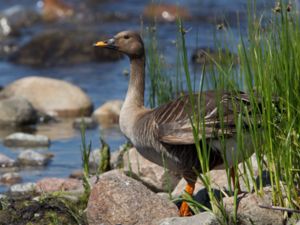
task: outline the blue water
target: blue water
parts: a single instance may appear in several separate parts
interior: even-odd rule
[[[128,77],[123,75],[122,71],[129,68],[128,60],[125,58],[119,61],[108,63],[88,63],[67,67],[33,68],[12,64],[5,61],[0,61],[0,85],[4,86],[22,77],[34,75],[49,77],[65,80],[79,86],[86,91],[91,98],[96,108],[108,100],[113,99],[123,99],[125,95],[127,88]],[[24,182],[35,181],[44,177],[67,177],[74,170],[81,168],[81,158],[80,147],[81,143],[79,131],[73,129],[69,121],[59,124],[53,124],[48,126],[44,125],[37,127],[39,133],[46,134],[51,137],[52,143],[48,150],[55,154],[51,164],[42,169],[25,169],[20,172]],[[140,30],[141,26],[141,21],[140,17],[145,6],[152,1],[132,0],[128,1],[122,0],[100,1],[104,3],[87,4],[88,1],[70,0],[65,1],[84,9],[88,9],[89,13],[98,12],[108,13],[109,12],[119,12],[128,14],[128,20],[103,23],[95,21],[88,22],[83,20],[76,25],[102,32],[104,34],[112,35],[121,30],[130,29]],[[223,14],[229,16],[230,20],[233,24],[231,28],[233,45],[232,50],[235,51],[234,46],[239,40],[239,32],[245,32],[246,22],[247,1],[243,0],[228,1],[222,0],[182,0],[176,2],[186,7],[195,18],[200,18]],[[214,36],[216,33],[215,24],[199,19],[193,19],[184,25],[192,30],[186,36],[189,56],[192,50],[199,46],[213,46],[214,42]],[[176,49],[172,43],[176,38],[178,28],[176,24],[164,23],[157,24],[157,34],[161,50],[164,54],[168,63],[172,66],[175,62]],[[103,129],[99,127],[96,129],[87,131],[86,135],[88,140],[91,140],[93,148],[99,147],[99,135],[101,134],[111,147],[112,150],[116,150],[119,146],[125,142],[125,139],[117,127],[109,129]],[[21,5],[36,10],[37,1],[29,0],[12,0],[8,1],[0,1],[0,11],[16,5]],[[39,24],[26,28],[29,32],[25,32],[24,39],[28,38],[35,33],[40,32],[48,26]],[[22,149],[9,149],[0,144],[0,152],[15,158]],[[272,1],[257,1],[258,8],[269,11],[274,4]],[[239,12],[241,21],[241,27],[237,27],[235,24],[237,12]],[[2,138],[13,131],[1,130],[0,137]],[[8,187],[0,186],[0,192],[5,191]],[[219,32],[217,36],[227,35],[226,32]],[[172,3],[175,1],[159,1]],[[144,28],[148,22],[144,22]]]

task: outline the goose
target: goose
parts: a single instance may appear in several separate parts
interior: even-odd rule
[[[127,93],[123,105],[121,109],[119,121],[120,129],[136,148],[140,154],[149,160],[161,166],[165,166],[171,171],[181,174],[187,183],[185,189],[188,194],[192,195],[194,191],[197,176],[201,171],[201,166],[199,161],[191,124],[191,113],[194,106],[197,110],[200,104],[200,112],[204,117],[205,131],[199,133],[199,141],[206,143],[209,155],[208,160],[209,169],[224,168],[225,161],[233,168],[234,162],[239,162],[250,156],[253,152],[253,148],[242,152],[244,153],[239,155],[237,144],[237,129],[235,123],[236,113],[241,114],[246,110],[251,111],[251,106],[249,98],[247,94],[242,92],[233,93],[222,91],[205,91],[194,95],[194,99],[202,98],[201,104],[197,101],[192,105],[191,99],[189,95],[182,96],[170,102],[153,109],[146,108],[144,104],[145,78],[145,50],[142,38],[137,32],[131,31],[122,31],[110,39],[96,42],[94,47],[106,48],[118,51],[128,56],[130,61],[130,75]],[[182,216],[186,216],[191,215],[187,202],[183,201],[178,212]],[[246,140],[245,146],[250,146],[252,141]],[[220,109],[223,113],[223,120],[220,120]],[[225,136],[225,142],[220,140]],[[234,177],[232,172],[232,177],[234,182]],[[204,146],[202,142],[200,146]]]

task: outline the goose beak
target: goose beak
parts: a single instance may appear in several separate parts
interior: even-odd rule
[[[112,38],[104,41],[99,41],[94,44],[95,47],[106,48],[113,49],[117,49],[117,46],[115,44],[115,40],[116,39]]]

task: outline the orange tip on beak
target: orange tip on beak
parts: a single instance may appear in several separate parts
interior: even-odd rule
[[[94,46],[99,47],[104,47],[108,45],[108,44],[103,41],[100,41],[96,43],[95,42]]]

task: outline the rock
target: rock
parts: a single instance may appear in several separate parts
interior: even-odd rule
[[[220,225],[215,215],[209,212],[202,212],[204,213],[200,213],[193,216],[187,217],[176,217],[164,219],[157,224],[162,225]]]
[[[50,141],[48,138],[48,137],[41,135],[34,135],[25,133],[17,132],[19,133],[14,133],[6,137],[3,142],[5,146],[12,147],[47,147],[50,145]]]
[[[23,166],[46,166],[50,161],[52,157],[52,155],[46,154],[42,154],[32,150],[24,150],[26,151],[22,151],[18,156],[17,161],[18,165]]]
[[[34,24],[38,21],[39,21],[40,17],[37,12],[28,8],[26,8],[20,5],[15,5],[0,12],[0,37],[2,36],[6,36],[19,35],[20,33],[20,29],[26,27],[32,26]]]
[[[184,191],[185,187],[187,183],[183,177],[178,183],[174,189],[173,188],[172,196],[174,197],[178,197],[182,195]],[[194,194],[198,192],[202,189],[204,188],[204,186],[198,177],[196,184],[195,185]]]
[[[42,15],[44,20],[49,21],[54,21],[60,19],[66,18],[71,16],[74,15],[74,11],[73,7],[67,4],[62,1],[58,0],[43,0],[42,9]]]
[[[76,118],[73,123],[73,127],[77,129],[82,129],[80,128],[89,129],[93,129],[97,127],[97,124],[93,118],[89,117],[82,117],[80,118]]]
[[[116,170],[113,170],[103,174],[92,189],[89,199],[87,209],[87,217],[89,225],[96,225],[103,224],[107,225],[114,224],[130,225],[134,224],[153,225],[163,218],[172,217],[177,215],[177,207],[171,202],[159,197],[137,181],[127,176]]]
[[[219,49],[205,48],[199,48],[195,50],[194,50],[192,54],[192,62],[196,64],[210,64],[216,62],[219,64],[224,64],[227,62],[233,62],[237,63],[237,56],[227,50],[223,49],[217,50]]]
[[[47,114],[54,116],[77,116],[90,115],[93,107],[92,103],[89,97],[78,87],[72,84],[65,81],[49,78],[31,76],[33,77],[26,77],[18,80],[5,87],[1,93],[1,96],[21,96],[28,100],[32,104],[34,108]]]
[[[62,140],[71,139],[78,135],[78,131],[73,128],[73,119],[69,118],[64,118],[60,117],[59,119],[58,117],[56,122],[45,123],[43,124],[39,124],[36,127],[35,133],[38,134],[47,136],[52,141]]]
[[[77,179],[81,180],[83,178],[84,174],[82,170],[75,170],[74,172],[73,170],[69,176],[69,178]]]
[[[212,187],[217,190],[224,189],[229,190],[228,181],[226,171],[226,170],[222,169],[224,170],[219,169],[221,170],[213,170],[209,171],[209,175],[211,180]],[[253,190],[253,184],[252,179],[249,174],[250,173],[245,174],[243,170],[243,162],[238,165],[239,171],[239,180],[242,193],[243,192],[248,192]],[[185,187],[186,183],[187,182],[183,179],[182,178],[175,188],[172,193],[172,196],[176,196],[177,197],[181,195]],[[258,177],[258,167],[255,153],[248,159],[252,161],[251,162],[254,178],[254,179]],[[202,182],[198,178],[197,180],[194,193],[198,198],[203,199],[203,197],[197,196],[198,194],[206,194],[206,193],[202,191],[201,193],[199,192],[205,188],[205,187]],[[267,176],[263,176],[263,185],[266,186],[269,184]],[[249,191],[247,187],[244,178],[245,178],[247,177],[248,181],[249,180],[250,189]],[[230,185],[232,185],[231,180],[230,178]],[[244,177],[243,179],[241,176],[245,176]]]
[[[238,219],[238,224],[249,225],[253,224],[258,225],[280,225],[284,224],[284,220],[283,213],[279,211],[272,210],[259,207],[259,205],[270,206],[272,205],[272,194],[271,187],[264,187],[264,196],[260,197],[253,193],[242,194],[238,196],[238,207],[237,211]],[[233,216],[234,210],[234,197],[226,197],[228,198],[223,198],[223,202],[225,206],[227,212]]]
[[[156,4],[152,3],[152,4],[147,5],[144,10],[143,15],[146,19],[151,20],[167,22],[175,22],[177,18],[178,17],[184,20],[187,20],[191,18],[191,16],[188,10],[182,6],[180,6],[173,4],[160,4],[162,3]]]
[[[15,160],[11,159],[11,158],[1,153],[0,154],[0,166],[1,168],[8,167],[13,167],[15,164]]]
[[[149,188],[156,192],[173,190],[173,189],[177,184],[179,182],[180,178],[171,172],[156,164],[151,162],[138,153],[138,152],[135,148],[131,148],[125,153],[123,157],[124,165],[124,170],[136,177],[144,183]]]
[[[30,66],[37,67],[65,66],[94,61],[112,61],[119,60],[123,56],[119,53],[106,49],[94,48],[93,45],[97,40],[107,39],[102,35],[93,33],[89,30],[68,31],[67,29],[63,29],[59,30],[49,30],[39,33],[34,36],[26,43],[18,49],[15,53],[10,56],[8,60],[14,63]]]
[[[0,125],[3,126],[18,126],[37,123],[36,122],[38,121],[38,116],[36,111],[32,106],[25,98],[18,96],[14,96],[9,98],[1,99],[0,102]]]
[[[7,185],[12,185],[14,184],[19,183],[23,180],[22,179],[19,173],[11,172],[10,173],[6,173],[1,176],[0,177],[0,183]]]
[[[1,39],[0,37],[0,59],[5,60],[7,60],[8,57],[13,54],[18,50],[20,45],[17,39],[18,38],[7,38]]]
[[[13,193],[18,193],[22,194],[23,193],[34,192],[36,184],[31,182],[26,183],[12,185],[9,189],[9,191]]]
[[[87,224],[84,218],[83,213],[85,207],[84,200],[73,201],[76,199],[72,199],[66,196],[65,193],[59,193],[59,195],[54,195],[49,194],[41,195],[35,198],[35,193],[27,193],[23,195],[14,195],[9,194],[5,200],[1,200],[0,207],[3,205],[2,209],[0,211],[0,224],[3,225],[39,225],[62,224],[70,225],[77,224]]]
[[[95,120],[103,127],[109,127],[115,124],[118,124],[119,120],[119,117],[123,101],[119,100],[110,100],[112,101],[108,101],[94,111],[92,115]]]
[[[36,191],[40,193],[50,192],[61,191],[67,191],[74,190],[82,188],[82,182],[77,179],[67,178],[44,178],[36,183]]]
[[[160,192],[156,193],[158,196],[167,200],[168,200],[172,199],[169,197],[171,197],[168,193],[164,192]]]

